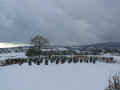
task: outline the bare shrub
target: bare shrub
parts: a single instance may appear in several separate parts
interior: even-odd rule
[[[120,90],[120,73],[116,73],[118,74],[113,75],[111,79],[111,80],[108,81],[108,87],[104,90]]]

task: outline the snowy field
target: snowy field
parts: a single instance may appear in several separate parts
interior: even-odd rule
[[[87,64],[81,63],[83,64],[67,64],[61,65],[50,64],[47,66],[43,65],[37,66],[38,65],[28,66],[28,64],[23,64],[22,66],[16,65],[9,66],[5,67],[0,67],[0,86],[0,90],[105,90],[103,89],[107,86],[107,82],[114,73],[119,72],[120,72],[120,64],[107,64],[103,63],[91,64]],[[10,54],[1,54],[0,57],[1,60],[9,58],[27,58],[24,53],[12,53]],[[119,61],[120,61],[120,57],[118,56],[114,56],[115,59]],[[105,57],[109,57],[109,55],[105,55]]]
[[[17,65],[10,66],[2,68],[0,68],[0,86],[0,90],[104,90],[107,84],[107,80],[115,73],[119,71],[120,71],[120,65],[118,64],[106,64],[102,63],[100,64],[96,63],[98,64],[69,64],[59,65],[51,64],[47,66],[42,65],[40,66],[33,65],[31,67],[26,64],[23,64],[21,67]]]

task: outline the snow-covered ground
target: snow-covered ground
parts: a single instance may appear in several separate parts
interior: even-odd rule
[[[115,59],[113,60],[120,64],[120,56],[116,56],[108,53],[109,54],[105,54],[101,56],[108,57],[113,57]]]
[[[31,67],[26,64],[24,64],[20,67],[21,66],[16,65],[5,67],[0,68],[0,90],[104,90],[104,89],[107,85],[107,80],[115,73],[119,71],[120,73],[120,65],[118,64],[106,64],[102,63],[98,64],[67,64],[59,65],[51,64],[47,66],[42,65],[38,66],[35,65],[31,66]]]
[[[43,65],[37,66],[38,65],[29,66],[26,64],[21,65],[23,66],[16,65],[4,67],[0,67],[0,86],[0,90],[104,90],[104,89],[107,85],[107,81],[114,73],[119,72],[120,72],[120,64],[107,64],[103,63],[91,64],[86,64],[82,63],[84,64],[69,64],[59,65],[51,64],[47,66]],[[27,58],[24,53],[9,53],[7,54],[0,54],[0,60],[4,60],[8,58]],[[113,56],[116,60],[120,61],[120,57],[118,56]],[[105,57],[109,57],[111,55],[104,55]]]
[[[0,60],[12,59],[17,58],[27,58],[27,57],[24,52],[17,53],[13,52],[11,53],[6,53],[0,54]]]

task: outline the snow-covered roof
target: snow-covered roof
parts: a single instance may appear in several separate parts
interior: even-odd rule
[[[69,49],[63,48],[57,48],[57,50],[62,51],[67,51]]]

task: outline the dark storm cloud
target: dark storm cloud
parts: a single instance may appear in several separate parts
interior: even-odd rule
[[[80,41],[80,44],[94,43],[98,42],[107,41],[119,41],[120,35],[119,37],[120,29],[119,31],[120,25],[120,18],[119,20],[120,12],[119,10],[120,8],[119,4],[120,2],[119,0],[67,0],[19,0],[21,1],[13,0],[1,0],[0,3],[0,41],[27,41],[33,36],[37,34],[40,34],[48,38],[58,44],[62,42],[63,43],[68,43],[71,41]]]

